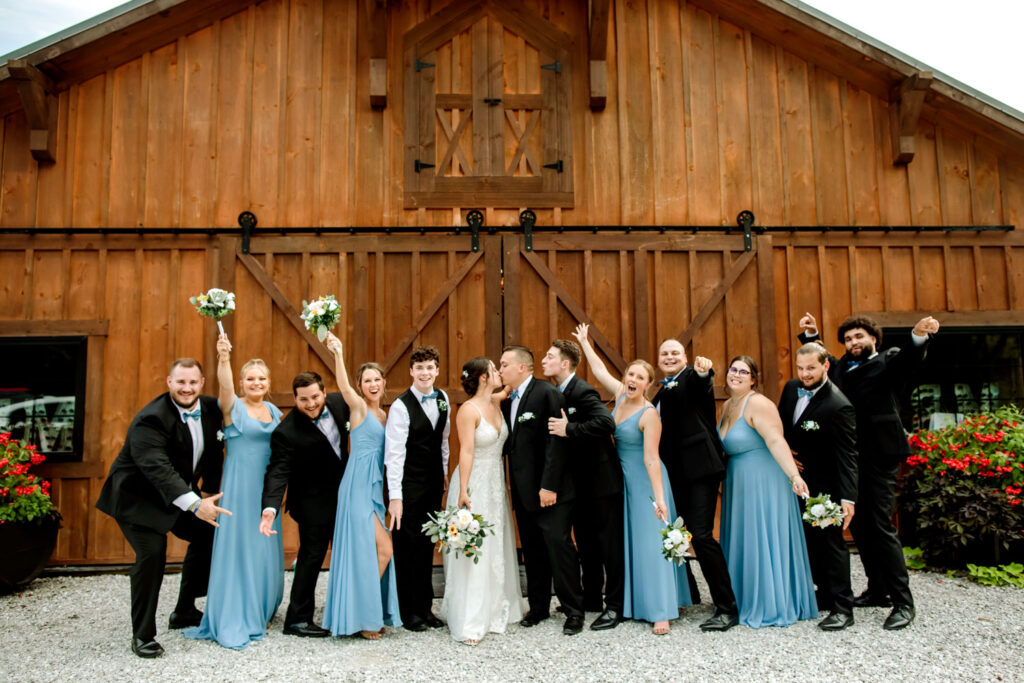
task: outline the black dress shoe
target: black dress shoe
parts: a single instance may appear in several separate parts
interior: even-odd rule
[[[912,623],[916,615],[914,607],[903,605],[898,605],[893,608],[883,624],[884,630],[899,630],[907,627]]]
[[[699,628],[703,631],[726,631],[739,624],[737,615],[723,612],[716,612],[714,615],[701,624]]]
[[[818,623],[818,628],[825,631],[840,631],[854,624],[854,618],[852,613],[845,613],[833,611],[825,619]]]
[[[607,609],[591,624],[590,629],[596,631],[606,630],[614,628],[623,621],[621,614],[615,610]]]
[[[428,625],[426,621],[419,617],[415,617],[408,620],[403,620],[403,626],[406,630],[420,632],[428,630]]]
[[[444,627],[444,622],[442,621],[432,613],[428,613],[424,618],[424,621],[427,626],[435,629]]]
[[[892,602],[888,595],[872,593],[865,591],[855,598],[853,602],[854,607],[862,608],[867,607],[888,607],[892,606]]]
[[[132,649],[133,653],[142,658],[153,658],[158,657],[165,653],[161,645],[154,640],[145,641],[138,638],[133,638],[132,643]]]
[[[584,620],[582,615],[568,616],[563,627],[563,634],[568,635],[575,635],[580,633],[583,629]]]
[[[520,622],[521,626],[529,628],[532,627],[549,618],[549,614],[543,614],[543,615],[529,611]]]
[[[304,622],[299,622],[285,626],[283,632],[287,635],[293,635],[303,637],[328,637],[331,632],[312,623]]]
[[[203,613],[194,607],[191,611],[185,610],[175,611],[171,613],[169,620],[169,628],[173,630],[181,629],[194,626],[199,626],[203,617]]]

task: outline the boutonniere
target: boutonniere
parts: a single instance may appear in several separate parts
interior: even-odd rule
[[[347,432],[351,430],[349,421],[346,421],[345,425],[345,429]]]
[[[664,389],[668,390],[672,389],[678,386],[678,381],[674,380],[672,380],[664,385]]]
[[[517,423],[523,423],[535,419],[535,414],[531,412],[525,412],[517,418]]]
[[[812,420],[806,420],[801,423],[801,428],[805,431],[816,431],[820,429],[820,425],[816,422]]]
[[[574,407],[569,407],[567,411],[568,416],[569,415],[571,415],[575,414],[577,409]]]
[[[437,405],[439,412],[445,412],[448,408],[447,403],[442,399],[437,399]]]
[[[222,442],[225,438],[224,432],[221,430],[217,430],[216,435],[217,440]]]

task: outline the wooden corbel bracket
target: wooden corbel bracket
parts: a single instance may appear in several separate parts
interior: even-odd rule
[[[367,27],[367,36],[370,49],[369,72],[369,81],[370,103],[372,108],[385,108],[387,104],[387,35],[386,30],[387,0],[365,0],[365,4]]]
[[[589,68],[590,90],[590,106],[592,110],[601,110],[606,106],[607,94],[607,49],[609,25],[609,14],[610,4],[609,0],[592,0],[590,8],[589,37]]]
[[[57,101],[54,95],[55,89],[51,79],[34,66],[22,59],[14,59],[7,62],[7,66],[11,79],[15,82],[26,116],[30,131],[30,150],[33,157],[39,162],[56,162],[56,152]]]
[[[929,71],[920,71],[909,76],[891,91],[889,112],[894,165],[907,164],[913,160],[915,152],[915,133],[924,103],[925,96],[933,80],[933,74]]]

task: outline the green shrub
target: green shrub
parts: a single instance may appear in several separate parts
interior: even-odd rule
[[[967,568],[971,579],[984,585],[996,586],[1009,585],[1019,588],[1024,588],[1024,564],[1018,563],[995,567],[980,566],[968,563]]]

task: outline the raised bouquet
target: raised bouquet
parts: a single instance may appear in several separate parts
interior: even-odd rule
[[[675,521],[658,530],[662,537],[662,554],[665,559],[680,566],[690,558],[688,554],[692,533],[685,528],[682,517],[677,517]]]
[[[326,295],[309,302],[303,301],[303,309],[300,315],[307,329],[315,333],[319,341],[323,342],[327,335],[339,321],[341,314],[340,306],[333,295]]]
[[[832,501],[827,493],[812,497],[807,497],[804,511],[802,516],[803,520],[815,527],[824,528],[834,525],[841,525],[845,516],[840,505]]]
[[[195,306],[196,311],[201,315],[214,318],[217,322],[218,328],[221,335],[225,334],[221,320],[225,316],[234,312],[235,308],[235,294],[219,288],[211,288],[206,292],[189,298],[190,303]]]
[[[459,509],[450,507],[427,517],[429,521],[423,524],[422,530],[435,543],[439,543],[446,554],[454,550],[457,557],[461,555],[472,559],[474,563],[478,563],[484,538],[489,534],[494,535],[493,524],[485,521],[482,515],[476,514],[465,508]]]

